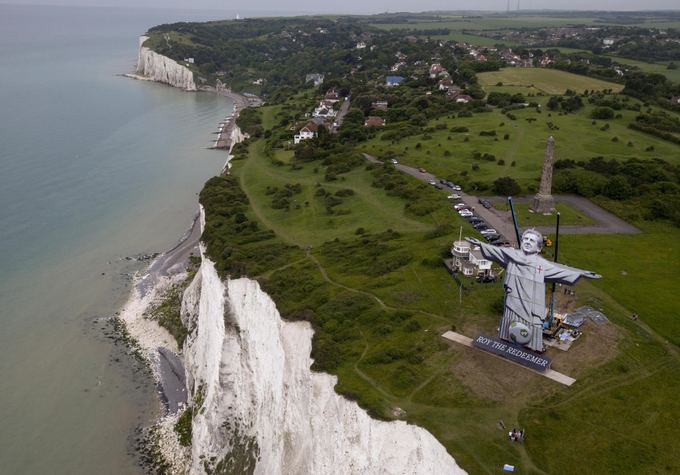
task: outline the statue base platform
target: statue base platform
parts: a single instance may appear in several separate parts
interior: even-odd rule
[[[481,335],[475,338],[474,340],[464,335],[451,331],[447,331],[441,336],[450,341],[472,348],[476,348],[486,352],[486,353],[500,358],[511,363],[516,364],[540,375],[570,387],[576,381],[575,379],[549,368],[551,363],[551,359],[544,356],[525,349],[519,345],[514,345],[496,338]],[[536,369],[527,363],[527,357],[534,357],[549,361],[544,365],[536,359],[537,366],[544,369]],[[491,342],[496,342],[498,346],[493,351],[487,348],[496,346]],[[499,350],[504,346],[507,348],[503,351]],[[513,348],[508,352],[508,348]],[[511,358],[508,354],[513,354]],[[519,355],[528,355],[523,357]]]
[[[530,210],[531,211],[538,214],[553,214],[556,212],[555,207],[555,203],[554,199],[552,195],[544,195],[539,193],[535,195]]]

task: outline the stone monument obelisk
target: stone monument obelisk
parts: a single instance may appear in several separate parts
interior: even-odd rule
[[[554,148],[555,140],[551,135],[547,141],[547,143],[539,191],[535,196],[531,207],[531,211],[542,214],[550,214],[555,212],[554,201],[551,192],[553,169],[553,160]]]

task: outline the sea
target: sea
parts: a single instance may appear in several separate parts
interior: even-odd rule
[[[148,373],[116,338],[111,319],[128,298],[133,275],[149,263],[137,256],[168,250],[186,233],[198,211],[197,196],[205,180],[221,171],[227,153],[206,149],[212,144],[219,121],[231,112],[233,104],[226,98],[206,93],[189,93],[163,85],[119,77],[135,68],[139,36],[152,26],[169,22],[235,18],[236,11],[209,11],[0,5],[0,474],[142,474],[135,446],[138,429],[151,423],[160,411],[157,391]]]

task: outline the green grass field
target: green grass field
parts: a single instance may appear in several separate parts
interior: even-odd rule
[[[487,72],[478,74],[478,80],[483,87],[496,85],[499,81],[502,85],[533,87],[548,94],[563,94],[568,89],[580,92],[586,89],[591,90],[602,90],[611,89],[616,92],[623,90],[623,85],[574,74],[554,69],[532,68],[504,68],[498,71]]]
[[[680,69],[674,69],[671,70],[667,69],[668,62],[651,63],[615,56],[611,56],[612,60],[624,64],[635,66],[639,68],[644,72],[661,74],[667,77],[671,82],[680,83]],[[677,65],[680,68],[680,64]]]
[[[518,202],[515,201],[514,206],[518,221],[521,227],[536,226],[554,226],[557,218],[553,215],[543,215],[530,212],[530,203]],[[594,224],[594,220],[564,203],[557,203],[555,207],[560,214],[560,225],[587,225]],[[510,209],[506,201],[494,201],[492,203],[495,208],[509,213]]]
[[[561,262],[597,271],[604,276],[603,280],[577,284],[577,303],[601,308],[613,323],[601,327],[587,326],[585,335],[568,354],[551,352],[555,368],[577,378],[577,384],[568,388],[484,354],[443,341],[439,335],[452,327],[467,335],[495,331],[499,319],[495,304],[502,296],[502,283],[480,284],[465,279],[462,291],[439,263],[442,253],[458,235],[460,225],[468,236],[474,231],[451,210],[442,192],[422,184],[422,197],[441,204],[422,217],[405,211],[405,200],[373,186],[374,177],[362,164],[332,181],[324,181],[324,168],[319,161],[295,165],[276,165],[266,154],[263,140],[250,144],[248,159],[234,161],[232,171],[250,202],[249,217],[276,233],[276,239],[304,248],[312,246],[307,254],[297,251],[293,262],[273,265],[259,276],[284,316],[303,310],[329,316],[323,323],[325,329],[344,328],[335,342],[315,341],[315,346],[338,348],[337,389],[383,417],[404,419],[429,429],[468,473],[497,474],[504,463],[515,464],[522,473],[582,473],[585,458],[590,473],[672,473],[680,470],[677,455],[680,377],[680,363],[676,346],[680,341],[680,309],[674,286],[680,266],[680,230],[637,222],[644,233],[630,236],[565,236],[560,243]],[[624,111],[624,118],[611,121],[607,132],[591,124],[587,109],[571,115],[538,114],[533,110],[516,111],[514,121],[496,111],[462,119],[439,119],[448,126],[468,126],[468,135],[438,131],[392,143],[374,139],[363,148],[378,155],[391,151],[399,152],[401,162],[426,168],[443,176],[469,170],[475,180],[510,174],[526,184],[537,182],[548,132],[556,135],[558,158],[585,159],[596,153],[619,158],[645,156],[644,147],[653,142],[657,155],[678,163],[680,147],[629,131],[625,126],[633,113]],[[289,209],[274,209],[271,189],[300,184]],[[480,171],[471,173],[472,150],[488,151],[506,159],[506,165],[480,161]],[[508,443],[506,430],[498,428],[498,421],[528,431],[525,445]],[[332,194],[345,191],[337,212],[330,215],[318,193],[320,187]],[[378,255],[367,254],[373,244],[370,238],[389,229],[400,233],[384,243]],[[409,255],[404,264],[377,272],[385,256]],[[271,127],[281,106],[262,108],[265,127]],[[572,224],[583,219],[576,211],[562,207],[563,224]],[[292,151],[276,150],[273,158],[292,164]],[[481,130],[498,129],[498,138],[478,136]],[[525,204],[519,203],[520,219],[526,223]],[[560,126],[559,131],[546,129],[548,119]],[[441,235],[431,233],[439,225],[449,225]],[[633,310],[642,316],[639,322],[628,319]],[[621,135],[621,142],[611,142],[613,134]],[[359,227],[372,234],[356,234]],[[454,152],[445,158],[444,149]]]
[[[429,140],[425,134],[407,137],[397,141],[383,141],[378,136],[361,147],[368,153],[381,157],[388,153],[396,155],[401,163],[417,167],[422,167],[441,177],[451,177],[452,181],[483,181],[489,183],[501,176],[511,176],[521,183],[526,192],[537,186],[547,138],[551,135],[556,139],[555,159],[571,159],[577,161],[586,161],[597,155],[615,159],[660,157],[673,163],[680,163],[680,146],[631,130],[627,126],[638,113],[631,111],[621,111],[622,118],[608,121],[593,121],[589,116],[592,106],[588,105],[578,112],[571,114],[550,113],[546,111],[538,114],[534,108],[512,111],[517,120],[511,120],[499,110],[474,115],[468,118],[443,118],[435,122],[445,124],[445,129],[431,131]],[[472,159],[475,151],[491,154],[503,162]],[[469,132],[457,133],[449,131],[453,127],[467,127]],[[480,132],[496,130],[496,137],[480,136]],[[529,99],[545,103],[546,97],[534,97]],[[606,123],[610,124],[608,130],[601,130]],[[654,146],[654,151],[645,151],[650,146]],[[549,128],[548,123],[553,123],[553,129]],[[503,140],[506,133],[509,140]]]

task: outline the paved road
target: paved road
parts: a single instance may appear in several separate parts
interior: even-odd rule
[[[504,236],[509,242],[515,242],[515,235],[514,226],[503,218],[484,208],[478,204],[478,197],[470,195],[462,191],[454,191],[448,188],[444,188],[443,192],[448,194],[455,193],[461,196],[461,201],[469,205],[476,214],[487,222],[487,224]],[[439,183],[439,179],[435,175],[425,172],[425,173],[418,171],[418,169],[401,164],[398,164],[394,167],[403,172],[413,176],[425,182],[433,180]],[[366,159],[375,163],[384,163],[376,157],[367,154],[363,154]]]
[[[349,96],[344,100],[343,99],[342,104],[334,120],[334,122],[338,125],[332,128],[331,133],[337,133],[337,131],[342,125],[344,118],[348,111],[350,106],[350,100]]]
[[[587,199],[576,195],[554,195],[556,202],[569,204],[570,206],[592,218],[598,224],[590,225],[560,225],[560,232],[566,234],[638,234],[640,230],[598,206]],[[494,208],[486,209],[479,202],[479,197],[460,191],[456,191],[461,197],[461,201],[469,205],[475,213],[512,243],[516,242],[516,235],[510,212],[498,210]],[[435,175],[419,172],[418,169],[397,163],[396,168],[425,182],[433,180],[439,183],[439,179]],[[538,230],[545,234],[555,232],[554,226],[538,226]],[[375,163],[383,163],[379,158],[367,154],[363,154],[366,159]],[[532,198],[526,197],[519,197],[514,199],[515,202],[529,202]],[[451,189],[445,188],[444,190],[447,194],[452,193]],[[486,197],[490,199],[506,199],[501,197]]]

